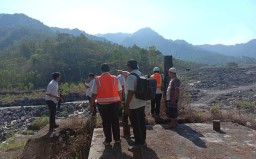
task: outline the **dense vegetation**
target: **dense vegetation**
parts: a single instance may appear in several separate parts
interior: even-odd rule
[[[81,78],[85,78],[91,71],[96,74],[100,74],[99,69],[100,65],[105,62],[110,64],[112,73],[116,73],[115,69],[126,69],[125,63],[132,58],[138,60],[141,71],[146,74],[151,73],[153,67],[156,66],[163,68],[163,57],[160,52],[155,49],[155,47],[150,47],[146,50],[135,46],[127,48],[119,45],[115,45],[105,42],[101,42],[89,40],[83,35],[76,37],[66,34],[58,34],[55,38],[51,38],[43,41],[29,40],[23,40],[20,44],[4,50],[0,54],[0,80],[1,78],[0,88],[9,90],[14,88],[22,90],[24,89],[43,88],[45,87],[51,78],[50,76],[52,72],[57,71],[61,72],[62,76],[62,81],[67,82],[79,82]],[[182,61],[176,61],[176,63],[182,65]]]
[[[99,67],[101,63],[106,62],[111,65],[112,70],[125,68],[126,61],[130,58],[134,58],[140,61],[140,64],[143,71],[148,71],[151,66],[156,63],[160,63],[161,59],[159,55],[160,53],[154,50],[152,51],[141,49],[135,46],[131,48],[126,48],[119,46],[101,42],[90,41],[85,36],[73,37],[67,34],[59,34],[56,38],[50,39],[44,41],[24,40],[18,45],[1,52],[0,59],[0,80],[1,78],[0,88],[11,89],[9,88],[29,89],[43,87],[49,82],[51,73],[55,71],[59,71],[62,73],[63,81],[68,82],[76,82],[87,75],[90,71],[99,74]]]
[[[125,63],[132,58],[138,61],[141,71],[145,74],[149,74],[154,66],[158,66],[163,69],[163,56],[156,48],[152,46],[142,49],[135,45],[128,47],[124,47],[120,45],[111,43],[101,38],[97,38],[93,36],[80,31],[76,29],[71,30],[56,28],[50,28],[39,21],[31,18],[23,14],[15,14],[11,15],[7,14],[0,14],[0,90],[28,90],[41,88],[45,88],[51,77],[51,72],[58,71],[62,73],[62,81],[66,83],[77,83],[91,72],[96,74],[100,74],[99,69],[100,65],[104,62],[109,63],[111,67],[111,72],[115,74],[117,69],[126,69]],[[176,66],[198,66],[191,63],[185,63],[179,60],[175,60],[174,62]]]

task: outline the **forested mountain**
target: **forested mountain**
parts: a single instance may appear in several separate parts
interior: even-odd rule
[[[256,39],[255,39],[243,44],[229,45],[220,45],[222,44],[214,45],[198,45],[198,47],[199,47],[206,50],[216,52],[221,54],[231,56],[229,55],[236,56],[246,56],[256,58]]]
[[[99,37],[91,35],[83,31],[76,28],[76,29],[60,28],[55,27],[51,27],[51,29],[57,33],[66,33],[74,36],[78,36],[83,35],[89,39],[91,40],[102,41],[106,41],[106,39],[104,38]]]
[[[0,49],[3,49],[18,43],[23,40],[28,39],[39,40],[43,40],[53,38],[59,33],[65,33],[70,34],[74,36],[80,36],[81,34],[91,40],[104,41],[109,41],[128,47],[135,45],[147,49],[151,46],[155,46],[157,51],[158,50],[166,55],[172,55],[177,58],[182,60],[191,61],[208,64],[223,64],[228,62],[249,63],[255,63],[256,59],[245,57],[247,56],[252,57],[256,56],[255,52],[256,42],[253,40],[245,44],[242,44],[231,46],[218,45],[214,46],[208,45],[198,46],[194,46],[190,44],[183,40],[168,40],[149,28],[143,28],[132,34],[121,33],[101,34],[97,34],[98,37],[88,34],[85,32],[78,29],[65,29],[53,27],[51,28],[45,25],[41,22],[37,20],[31,18],[23,14],[0,14]],[[234,56],[240,56],[238,57],[232,57]]]
[[[43,40],[54,37],[59,33],[66,33],[75,36],[85,35],[88,39],[100,41],[107,41],[103,38],[101,38],[88,34],[85,32],[78,29],[65,29],[54,27],[51,28],[45,25],[41,22],[35,19],[29,17],[24,14],[0,14],[0,49],[10,46],[19,42],[26,39]]]
[[[123,40],[131,35],[127,33],[108,33],[106,34],[96,34],[95,36],[99,37],[103,37],[108,40],[114,43],[118,44],[122,44],[122,42],[125,41]]]
[[[181,40],[168,40],[163,37],[156,32],[149,28],[143,28],[132,34],[125,34],[121,33],[111,34],[103,34],[97,35],[105,38],[108,40],[121,45],[127,46],[131,46],[135,44],[140,47],[144,48],[148,48],[150,46],[156,46],[156,49],[162,52],[163,54],[168,55],[173,55],[177,58],[188,61],[192,61],[209,64],[223,64],[228,62],[251,63],[255,63],[256,61],[255,59],[249,59],[245,57],[234,57],[231,55],[227,56],[213,51],[209,51],[193,45],[186,42],[187,41]],[[123,37],[121,38],[115,38],[117,37]]]
[[[148,74],[152,73],[152,68],[156,66],[163,68],[163,58],[162,53],[174,55],[174,64],[176,68],[190,69],[199,65],[189,61],[197,61],[210,64],[223,63],[229,61],[238,61],[238,58],[234,58],[229,56],[225,56],[206,51],[201,48],[192,45],[183,40],[167,40],[149,28],[142,29],[133,34],[114,34],[102,35],[108,40],[102,40],[102,38],[97,38],[77,29],[70,29],[50,28],[39,21],[31,18],[23,14],[16,14],[12,15],[6,14],[0,14],[0,89],[19,89],[44,88],[51,78],[50,74],[55,71],[60,71],[64,82],[78,82],[83,78],[87,76],[89,72],[100,74],[99,69],[101,63],[106,62],[110,64],[112,73],[116,73],[115,69],[126,69],[125,63],[132,58],[137,60],[143,73]],[[114,44],[108,41],[112,40],[121,45]],[[176,58],[188,60],[186,62],[175,59]],[[254,62],[252,58],[247,59]]]
[[[151,47],[147,50],[135,46],[127,48],[119,45],[114,45],[110,43],[94,41],[90,40],[83,35],[75,37],[68,34],[64,34],[62,33],[53,38],[42,41],[24,40],[18,45],[11,48],[7,49],[0,54],[0,77],[1,81],[0,85],[0,89],[11,89],[16,88],[20,89],[37,88],[44,88],[51,78],[51,73],[55,71],[61,72],[63,82],[79,82],[81,78],[85,78],[91,71],[96,74],[100,74],[100,65],[105,62],[110,64],[112,73],[116,73],[115,69],[126,69],[125,65],[129,59],[133,58],[138,61],[141,71],[145,74],[151,74],[154,66],[159,66],[163,71],[163,57],[160,52]],[[185,63],[178,60],[174,60],[175,66],[179,67],[180,66],[187,68],[192,68],[197,65],[190,63]]]
[[[44,39],[50,38],[55,36],[54,32],[47,26],[45,25],[41,22],[37,20],[31,18],[23,14],[12,14],[14,15],[8,14],[0,14],[0,49],[10,46],[17,43],[18,42],[27,39],[46,40]]]
[[[148,47],[146,50],[135,45],[128,47],[113,44],[105,40],[95,41],[97,40],[91,40],[90,36],[84,32],[77,29],[72,30],[68,29],[50,28],[39,21],[33,19],[23,14],[16,14],[12,15],[4,14],[0,14],[0,27],[1,39],[0,43],[2,47],[0,47],[0,89],[5,90],[20,89],[18,90],[45,88],[51,77],[51,73],[55,71],[61,72],[63,82],[75,83],[80,82],[81,78],[85,78],[89,72],[100,74],[99,68],[101,64],[105,62],[110,64],[112,73],[116,73],[116,69],[126,69],[125,63],[132,58],[137,60],[141,71],[145,74],[151,74],[153,67],[158,66],[163,69],[163,55],[154,47]],[[177,68],[183,69],[196,67],[199,65],[191,62],[185,62],[174,59],[174,63]]]

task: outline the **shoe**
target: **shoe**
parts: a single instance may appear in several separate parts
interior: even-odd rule
[[[111,145],[110,142],[106,142],[106,141],[102,143],[106,146],[110,146]]]
[[[143,145],[131,145],[133,146],[128,146],[128,151],[133,151],[134,149],[138,149],[143,147]]]
[[[119,140],[115,141],[116,145],[118,143],[121,143],[121,140]]]

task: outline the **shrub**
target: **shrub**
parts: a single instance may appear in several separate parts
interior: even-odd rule
[[[7,132],[4,134],[4,138],[7,139],[8,139],[14,136],[15,133],[13,132]]]
[[[65,110],[66,111],[61,111],[59,114],[60,117],[67,117],[69,113]]]
[[[63,92],[63,94],[75,92],[78,93],[82,93],[82,95],[85,91],[85,88],[84,87],[81,83],[77,84],[71,83],[72,84],[66,83],[65,83],[60,86],[60,90],[64,91]]]
[[[27,142],[27,140],[17,140],[17,139],[13,137],[9,139],[4,143],[1,143],[0,146],[0,151],[14,151],[18,150],[23,149]]]
[[[212,118],[215,119],[221,119],[222,117],[222,113],[220,109],[220,102],[216,102],[218,103],[213,104],[211,107],[210,111],[212,115]]]
[[[256,110],[256,103],[254,103],[248,100],[237,100],[233,103],[239,108],[248,109],[252,110]]]
[[[29,127],[28,125],[28,130],[39,130],[43,127],[47,125],[49,122],[49,121],[48,117],[43,116],[41,117],[40,117],[33,121]]]
[[[24,132],[23,130],[21,134],[24,135],[34,135],[34,132],[30,130],[25,130]]]

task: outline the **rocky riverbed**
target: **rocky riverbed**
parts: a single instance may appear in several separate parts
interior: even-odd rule
[[[239,87],[240,86],[249,86],[256,83],[256,66],[250,66],[245,67],[238,67],[232,68],[224,67],[204,68],[189,71],[185,74],[188,81],[194,81],[190,83],[194,88],[199,89],[205,89],[222,90]]]
[[[185,74],[180,75],[182,80],[184,80],[187,82],[185,91],[187,91],[190,96],[192,100],[192,106],[202,106],[206,108],[216,103],[219,103],[224,106],[228,109],[232,109],[237,106],[235,102],[239,101],[244,102],[244,101],[255,104],[256,98],[256,66],[249,66],[251,67],[246,67],[228,68],[224,67],[208,68],[199,68],[201,69],[187,71]],[[6,134],[11,133],[21,133],[24,131],[26,131],[30,124],[36,119],[44,115],[48,115],[48,109],[43,98],[37,99],[32,99],[24,98],[23,100],[17,101],[13,103],[8,103],[4,105],[0,103],[1,106],[10,106],[4,108],[0,108],[0,141],[4,141],[6,138]],[[81,102],[70,102],[62,104],[61,110],[57,114],[57,118],[64,118],[88,114],[88,102],[83,101]],[[83,100],[86,98],[76,93],[71,93],[65,96],[65,101],[72,101]],[[255,105],[255,109],[248,109],[248,113],[255,113],[256,107]],[[14,105],[20,105],[15,107],[10,107]],[[26,105],[33,105],[31,106],[24,106]]]
[[[33,121],[37,119],[39,117],[46,116],[50,113],[46,105],[42,105],[40,106],[18,106],[14,107],[2,108],[0,110],[0,141],[4,141],[8,135],[6,134],[21,133],[25,131],[26,131]],[[87,101],[76,101],[78,102],[73,102],[63,103],[61,106],[60,110],[57,111],[57,118],[64,118],[73,117],[81,115],[85,115],[89,114],[89,110],[88,103]]]
[[[190,96],[192,100],[192,105],[199,106],[197,105],[207,106],[205,107],[218,103],[223,106],[229,108],[227,107],[233,108],[237,106],[237,103],[250,103],[251,107],[255,109],[247,110],[252,113],[255,113],[256,108],[256,66],[248,66],[244,67],[229,68],[225,67],[203,68],[189,71],[182,76],[189,82],[187,87],[190,93]]]

